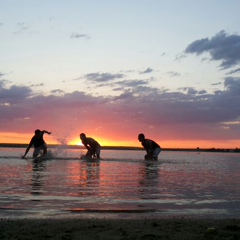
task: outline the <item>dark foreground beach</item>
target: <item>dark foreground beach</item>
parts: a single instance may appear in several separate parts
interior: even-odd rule
[[[33,239],[37,240],[50,239],[68,240],[83,239],[89,239],[96,240],[101,239],[122,240],[139,239],[143,240],[158,239],[181,239],[186,240],[203,239],[216,240],[214,239],[231,240],[236,240],[240,239],[240,219],[198,219],[176,218],[169,219],[154,219],[134,220],[90,219],[64,219],[60,220],[44,219],[28,219],[14,220],[0,219],[0,239],[7,239],[22,240]]]

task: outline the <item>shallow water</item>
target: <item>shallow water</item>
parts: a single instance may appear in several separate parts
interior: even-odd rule
[[[144,151],[116,150],[102,150],[102,161],[92,161],[80,160],[81,150],[51,149],[52,159],[44,161],[35,161],[31,159],[21,159],[20,155],[24,153],[25,149],[17,148],[0,148],[0,164],[1,168],[0,183],[0,217],[17,218],[29,217],[40,218],[90,218],[94,217],[105,218],[143,218],[183,216],[188,217],[207,217],[224,218],[240,216],[240,175],[239,171],[240,163],[240,153],[234,153],[180,152],[162,151],[159,157],[159,161],[143,161]]]

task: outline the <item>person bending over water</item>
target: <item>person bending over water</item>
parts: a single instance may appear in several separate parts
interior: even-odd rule
[[[36,131],[35,129],[35,134],[32,138],[27,148],[26,149],[25,153],[22,157],[22,158],[26,158],[25,157],[33,144],[34,147],[33,156],[33,158],[36,158],[39,154],[41,150],[43,151],[43,155],[47,154],[47,146],[43,138],[44,133],[50,134],[52,133],[45,130],[42,131],[38,129]]]
[[[161,151],[161,147],[154,141],[150,139],[146,139],[143,133],[142,133],[138,135],[138,139],[142,144],[142,145],[146,151],[148,153],[145,156],[145,160],[158,160],[158,156]]]
[[[100,159],[100,155],[101,147],[99,143],[95,140],[93,138],[87,137],[85,137],[87,136],[83,133],[80,134],[80,139],[81,139],[83,144],[87,149],[88,150],[85,156],[86,157],[90,158],[94,157],[98,157],[96,158]]]

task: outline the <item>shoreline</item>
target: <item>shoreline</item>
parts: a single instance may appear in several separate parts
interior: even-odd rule
[[[162,148],[162,151],[175,151],[194,152],[229,152],[240,153],[240,149],[238,148],[213,148]],[[139,150],[146,151],[141,147],[137,147],[119,146],[102,146],[102,150]],[[9,143],[0,143],[0,147],[5,148],[26,148],[28,145],[29,144]],[[58,147],[70,149],[86,149],[82,146],[72,145],[66,145],[52,144],[48,144],[48,147]]]
[[[132,220],[128,219],[12,219],[7,219],[0,218],[0,239],[36,239],[34,240],[51,239],[58,240],[62,239],[66,240],[83,239],[91,240],[100,239],[123,240],[138,239],[145,240],[152,239],[171,239],[178,240],[182,239],[186,240],[203,239],[216,239],[220,240],[231,239],[240,239],[240,219],[212,219],[184,218],[136,219]]]

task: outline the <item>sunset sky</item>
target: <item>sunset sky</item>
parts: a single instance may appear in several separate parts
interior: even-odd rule
[[[95,138],[101,145],[140,146],[137,137],[139,133],[144,133],[146,137],[155,140],[163,147],[240,148],[240,0],[202,0],[64,0],[0,0],[0,143],[28,143],[35,129],[52,131],[52,135],[44,135],[47,143],[80,144],[79,134],[83,132],[88,136]]]

